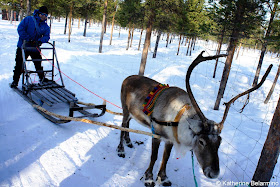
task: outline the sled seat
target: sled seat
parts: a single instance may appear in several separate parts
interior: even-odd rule
[[[75,104],[78,100],[75,96],[75,94],[68,90],[63,86],[59,85],[56,82],[52,81],[47,82],[49,83],[41,84],[42,83],[37,84],[33,84],[31,85],[32,89],[28,89],[30,90],[31,97],[36,97],[36,99],[41,106],[44,103],[48,105],[48,106],[52,106],[59,103],[69,103],[74,102]]]

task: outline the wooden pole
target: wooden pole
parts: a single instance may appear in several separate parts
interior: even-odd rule
[[[131,128],[126,128],[115,125],[107,124],[108,123],[99,122],[87,119],[71,117],[61,115],[53,113],[43,108],[38,105],[33,105],[33,107],[49,115],[65,120],[77,121],[86,123],[93,124],[106,127],[117,129],[123,131],[136,133],[145,135],[152,136],[154,138],[160,139],[161,137],[161,136],[151,133],[145,131],[130,129]]]

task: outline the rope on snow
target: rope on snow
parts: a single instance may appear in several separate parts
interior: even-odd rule
[[[34,103],[33,107],[49,115],[59,118],[63,120],[66,120],[77,121],[91,124],[100,125],[98,126],[103,126],[116,129],[123,131],[137,133],[137,134],[141,134],[151,136],[154,138],[160,139],[161,137],[161,136],[151,133],[145,131],[130,129],[131,128],[126,128],[115,125],[107,124],[108,123],[99,122],[87,119],[71,117],[61,115],[57,114],[54,113],[49,111],[38,105],[35,105]]]

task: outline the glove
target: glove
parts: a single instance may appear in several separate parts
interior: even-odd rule
[[[31,39],[28,43],[35,46],[36,45],[36,41],[32,40]]]
[[[30,40],[29,42],[32,46],[37,47],[39,47],[43,44],[41,43],[43,42],[39,41]]]
[[[40,47],[42,44],[42,42],[41,41],[37,41],[36,46]]]

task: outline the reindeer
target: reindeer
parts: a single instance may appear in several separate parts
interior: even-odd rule
[[[165,146],[161,165],[157,177],[157,181],[164,186],[171,186],[171,183],[166,174],[166,165],[169,158],[172,147],[175,146],[176,150],[183,154],[189,150],[193,150],[205,176],[209,178],[217,178],[219,174],[219,166],[218,149],[221,143],[221,139],[220,134],[231,104],[238,98],[259,88],[264,81],[271,68],[267,71],[262,80],[258,85],[238,95],[225,104],[226,108],[221,122],[217,123],[206,118],[200,109],[195,99],[190,87],[189,81],[192,71],[200,62],[215,59],[227,55],[221,55],[202,57],[203,52],[194,60],[188,69],[185,82],[187,92],[177,87],[170,87],[161,93],[157,99],[152,114],[149,116],[143,112],[143,104],[147,96],[159,83],[147,77],[135,75],[127,77],[123,82],[121,90],[121,99],[123,111],[123,116],[122,127],[129,128],[129,122],[132,118],[141,124],[151,129],[156,134],[161,136],[161,139],[152,138],[152,147],[151,160],[149,166],[144,175],[145,186],[154,186],[153,175],[153,167],[157,159],[159,146],[162,138],[165,142]],[[118,156],[125,157],[123,142],[132,149],[133,145],[127,132],[121,131],[120,138],[120,142],[117,149]]]

